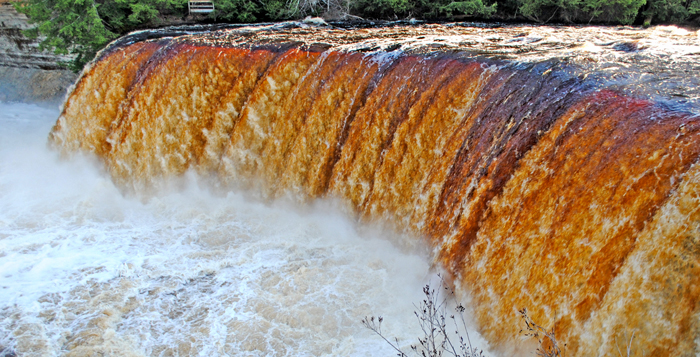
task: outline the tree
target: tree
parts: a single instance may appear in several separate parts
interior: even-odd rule
[[[579,20],[591,22],[617,23],[626,24],[631,24],[634,20],[639,10],[646,2],[646,0],[584,0],[582,3],[584,12]]]
[[[355,0],[352,5],[352,10],[360,16],[374,18],[400,18],[411,17],[431,19],[456,16],[454,15],[477,16],[488,17],[496,12],[496,4],[486,5],[480,0],[466,0],[462,1],[440,0]]]
[[[646,2],[646,0],[523,0],[519,9],[523,16],[538,22],[549,22],[553,20],[557,21],[585,23],[610,23],[631,24],[634,20],[639,10]]]
[[[700,0],[649,0],[642,13],[645,19],[644,23],[648,26],[654,19],[657,22],[666,22],[677,23],[689,21],[693,15],[700,14]]]
[[[487,6],[480,0],[452,1],[435,1],[421,0],[425,9],[427,8],[428,17],[450,17],[462,15],[463,16],[472,16],[489,17],[496,12],[497,2]]]
[[[95,56],[97,52],[118,35],[106,28],[98,12],[98,5],[92,0],[27,0],[22,2],[18,2],[13,4],[18,11],[27,15],[31,23],[36,23],[35,27],[25,31],[26,35],[31,38],[36,38],[40,36],[46,36],[41,40],[39,48],[43,50],[50,50],[57,54],[71,54],[75,56],[72,62],[64,64],[75,71],[78,71]]]
[[[261,9],[258,4],[251,0],[214,0],[215,8],[215,15],[217,19],[233,22],[253,22],[257,20]]]
[[[105,22],[110,30],[123,34],[138,29],[157,26],[161,24],[163,17],[168,16],[184,17],[187,13],[187,0],[97,0],[99,15]]]
[[[409,14],[410,10],[412,10],[414,3],[412,0],[356,0],[358,1],[353,1],[351,9],[355,13],[362,17],[391,19],[402,18]]]

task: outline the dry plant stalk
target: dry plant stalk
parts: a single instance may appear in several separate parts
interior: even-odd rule
[[[468,357],[484,357],[483,351],[477,349],[472,346],[464,316],[465,308],[461,303],[456,306],[454,314],[448,314],[447,309],[448,298],[454,298],[454,291],[448,286],[439,274],[441,287],[436,290],[427,285],[423,288],[424,298],[415,308],[414,313],[419,322],[423,335],[418,338],[419,344],[410,346],[414,354],[421,357],[439,357],[443,356]],[[536,356],[547,357],[562,357],[563,353],[557,340],[555,328],[547,329],[533,321],[527,313],[527,309],[523,308],[519,313],[526,326],[521,332],[526,336],[536,338],[539,346],[535,352]],[[378,335],[394,349],[399,357],[408,357],[408,354],[403,351],[397,338],[390,339],[381,331],[382,316],[377,317],[371,316],[360,320],[364,326]],[[632,344],[634,337],[634,332],[626,345],[626,357],[632,356]],[[448,320],[453,321],[450,325],[455,327],[454,333],[448,329]],[[621,352],[618,347],[619,357],[624,357]],[[447,293],[441,295],[441,290]]]
[[[483,351],[477,349],[472,346],[463,313],[467,310],[460,304],[456,306],[454,315],[447,312],[448,297],[454,297],[454,291],[448,287],[440,275],[440,287],[436,290],[427,285],[423,288],[424,298],[415,308],[414,313],[419,322],[424,336],[418,338],[419,344],[411,345],[411,349],[417,356],[428,357],[452,356],[459,357],[483,357]],[[373,316],[362,319],[362,324],[382,338],[397,352],[397,356],[404,357],[408,356],[400,347],[398,339],[393,337],[393,342],[383,334],[381,330],[382,316],[377,318]],[[454,327],[454,334],[448,328],[448,320],[452,321],[449,328]],[[441,290],[447,293],[441,295]]]
[[[551,330],[548,330],[536,323],[528,316],[526,307],[518,311],[526,325],[526,329],[519,332],[524,334],[525,336],[529,336],[537,339],[539,347],[537,348],[536,353],[538,356],[547,357],[561,357],[562,353],[556,338],[554,325]]]

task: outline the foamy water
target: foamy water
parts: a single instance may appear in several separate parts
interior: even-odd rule
[[[62,161],[46,147],[46,137],[59,112],[33,105],[1,103],[0,108],[0,349],[23,356],[140,355],[152,356],[225,355],[328,355],[389,356],[393,350],[359,323],[365,315],[384,315],[384,333],[398,337],[403,345],[415,344],[420,330],[413,315],[414,304],[421,300],[421,289],[433,276],[426,255],[408,245],[398,248],[387,234],[361,228],[324,201],[302,208],[283,203],[259,203],[236,193],[216,194],[200,186],[193,177],[179,184],[178,189],[149,198],[124,197],[94,160],[83,158]],[[485,344],[472,332],[472,341]]]

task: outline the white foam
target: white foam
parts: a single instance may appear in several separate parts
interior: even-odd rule
[[[421,300],[421,288],[431,276],[426,256],[398,248],[379,233],[359,233],[355,224],[324,201],[302,208],[283,203],[262,204],[234,193],[217,194],[199,186],[195,177],[186,178],[174,189],[149,199],[124,197],[99,168],[96,160],[85,157],[63,162],[46,147],[46,136],[59,112],[31,105],[2,103],[0,107],[0,350],[6,346],[23,356],[116,354],[121,355],[337,355],[384,356],[393,354],[391,348],[361,325],[360,319],[367,315],[384,315],[384,333],[398,337],[402,344],[415,343],[420,331],[413,315],[413,304]]]

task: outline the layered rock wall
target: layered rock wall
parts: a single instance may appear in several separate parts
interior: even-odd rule
[[[39,40],[29,38],[23,35],[23,31],[31,27],[26,16],[17,12],[8,0],[0,0],[0,101],[59,101],[63,99],[66,89],[75,80],[76,75],[60,66],[57,62],[70,60],[70,56],[59,56],[47,51],[39,51]]]

